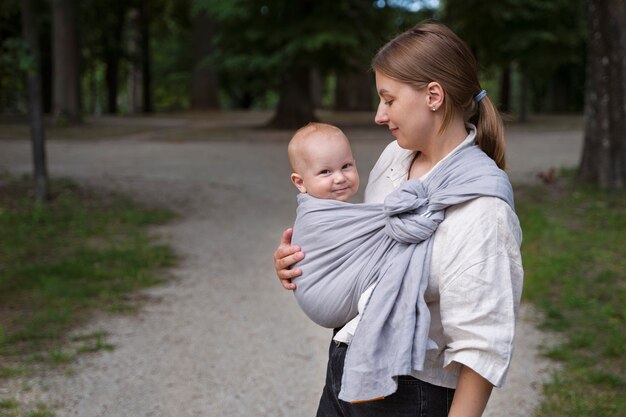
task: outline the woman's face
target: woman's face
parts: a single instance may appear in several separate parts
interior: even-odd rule
[[[388,77],[380,72],[376,72],[376,83],[380,101],[375,117],[375,122],[380,125],[387,125],[402,148],[415,151],[422,150],[427,141],[434,136],[435,126],[429,105],[429,97],[426,88],[417,90],[411,86]]]

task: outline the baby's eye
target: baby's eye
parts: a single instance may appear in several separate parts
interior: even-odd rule
[[[330,174],[330,170],[326,169],[319,172],[321,173],[318,174],[322,175],[326,175]]]
[[[347,163],[341,167],[343,168],[341,169],[347,169],[352,168],[354,164],[352,163]]]

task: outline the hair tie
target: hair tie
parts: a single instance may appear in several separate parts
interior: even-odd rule
[[[487,96],[487,91],[483,89],[483,90],[478,93],[478,94],[474,96],[474,101],[478,103],[485,97]]]

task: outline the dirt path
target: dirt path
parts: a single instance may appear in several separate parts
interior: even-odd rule
[[[181,213],[178,221],[154,231],[160,238],[170,243],[182,256],[181,264],[172,271],[174,278],[169,284],[146,291],[150,298],[137,316],[104,316],[93,321],[88,328],[107,331],[115,350],[81,357],[69,372],[50,371],[42,376],[0,382],[0,399],[12,398],[29,403],[45,402],[55,408],[57,416],[165,417],[212,416],[313,416],[324,377],[329,331],[313,325],[299,310],[290,293],[279,289],[270,258],[282,230],[293,222],[296,195],[289,182],[285,146],[288,133],[252,129],[266,114],[220,117],[208,115],[145,119],[102,119],[91,122],[90,128],[52,132],[48,147],[50,175],[72,177],[84,184],[106,187],[135,195],[146,202],[168,206]],[[511,175],[514,182],[535,181],[536,171],[577,164],[581,144],[580,123],[567,120],[541,128],[510,128],[508,135]],[[536,357],[536,348],[544,338],[534,327],[531,312],[525,308],[524,319],[520,321],[515,356],[507,387],[496,391],[486,416],[527,416],[538,401],[540,386],[547,364]],[[385,131],[364,123],[361,115],[340,118],[353,145],[362,174],[366,173],[385,144]],[[15,173],[31,172],[30,151],[25,128],[0,125],[0,168]]]

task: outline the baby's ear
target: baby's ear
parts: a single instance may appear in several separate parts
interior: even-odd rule
[[[296,173],[292,173],[291,176],[291,180],[293,184],[297,187],[300,192],[305,193],[306,193],[306,189],[303,183],[303,179],[300,175]]]

